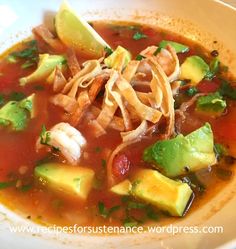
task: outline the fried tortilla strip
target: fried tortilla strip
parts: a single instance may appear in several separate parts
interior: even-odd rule
[[[143,120],[147,120],[153,123],[157,123],[160,119],[162,115],[162,113],[161,112],[150,107],[142,103],[137,96],[135,91],[132,87],[129,82],[126,81],[123,77],[119,77],[117,81],[116,80],[116,84],[120,91],[123,96],[129,104],[135,108],[136,112],[140,117]]]
[[[73,114],[71,119],[71,123],[75,126],[78,125],[85,112],[87,111],[90,106],[95,100],[97,96],[97,95],[106,81],[107,81],[108,75],[104,74],[102,75],[100,75],[94,78],[92,85],[89,90],[90,91],[85,90],[81,92],[78,98],[77,102],[79,103],[79,107]]]
[[[106,134],[106,132],[104,128],[96,121],[98,120],[92,120],[88,123],[89,127],[90,125],[91,131],[94,135],[95,137],[99,137],[105,134]]]
[[[122,118],[117,116],[113,116],[113,119],[112,120],[108,126],[108,127],[118,131],[123,131],[125,130],[124,123]],[[90,110],[93,115],[94,120],[96,117],[97,119],[97,117],[101,111],[101,109],[93,105],[92,105]]]
[[[53,91],[56,92],[61,92],[62,90],[65,86],[67,82],[67,81],[64,76],[62,72],[61,68],[60,68],[57,66],[55,70],[55,74],[53,84]]]
[[[33,33],[40,37],[46,43],[51,47],[58,52],[63,52],[65,48],[65,47],[62,42],[58,39],[54,37],[54,36],[44,24],[38,26],[33,29]]]
[[[70,122],[73,126],[77,126],[77,125],[82,117],[84,113],[91,104],[91,103],[88,92],[87,90],[82,90],[84,91],[81,91],[77,100],[78,106],[74,112],[73,113],[71,117]]]
[[[78,104],[75,99],[71,98],[66,95],[64,95],[60,93],[55,95],[49,100],[54,104],[54,105],[62,107],[63,109],[69,113],[72,113],[79,107]]]
[[[126,132],[122,132],[120,133],[122,138],[123,142],[127,142],[132,141],[138,138],[142,139],[143,134],[144,136],[148,128],[148,125],[146,120],[143,120],[139,126],[135,129],[131,131]]]
[[[67,63],[73,77],[74,76],[81,70],[81,68],[77,59],[76,54],[74,50],[75,49],[69,48],[68,47],[67,54]]]
[[[174,101],[170,84],[166,75],[159,64],[154,60],[151,58],[150,57],[149,62],[151,67],[154,75],[156,75],[155,80],[159,87],[160,87],[163,94],[163,98],[162,102],[161,107],[162,112],[165,117],[169,117],[169,122],[166,134],[167,137],[169,137],[173,134],[174,130],[175,113],[174,108]]]
[[[99,74],[101,73],[102,69],[100,63],[99,64],[98,60],[88,60],[90,61],[85,61],[87,62],[83,64],[84,68],[80,71],[67,83],[62,92],[64,94],[66,94],[71,97],[76,98],[76,95],[79,87],[82,88],[87,88],[92,82],[94,78],[95,77]]]
[[[140,61],[139,61],[134,60],[130,61],[124,70],[122,74],[123,77],[129,82],[131,82],[132,79],[135,75],[137,70],[140,63]]]

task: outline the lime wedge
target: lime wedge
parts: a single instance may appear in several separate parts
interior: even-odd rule
[[[64,1],[61,6],[58,13],[56,14],[55,21],[55,25],[57,33],[61,41],[69,47],[73,48],[79,53],[88,54],[94,57],[102,57],[105,47],[110,47],[96,31],[80,16],[73,11],[70,7],[66,1]]]

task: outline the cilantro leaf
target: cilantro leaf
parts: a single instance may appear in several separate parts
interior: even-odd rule
[[[113,50],[109,47],[106,46],[104,49],[104,51],[105,51],[107,56],[111,55],[113,52]]]
[[[106,208],[104,203],[102,202],[98,202],[98,206],[99,214],[104,218],[108,218],[111,214],[121,208],[119,207],[121,206],[117,205],[110,208],[111,209]]]
[[[133,39],[135,40],[139,40],[144,38],[148,38],[146,37],[148,36],[138,31],[133,35]]]
[[[236,100],[236,88],[233,87],[229,84],[230,83],[224,80],[223,79],[220,87],[219,92],[222,96],[227,97],[231,99]]]
[[[217,57],[215,58],[211,61],[209,66],[210,70],[206,73],[205,78],[205,79],[210,80],[212,80],[216,75],[219,71],[220,67],[220,62]]]
[[[40,135],[40,143],[44,145],[50,145],[48,144],[50,140],[50,132],[47,131],[45,125],[43,125],[42,128]]]

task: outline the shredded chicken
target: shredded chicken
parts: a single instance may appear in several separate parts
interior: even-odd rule
[[[86,145],[86,141],[85,139],[79,131],[67,123],[59,123],[52,127],[50,131],[48,131],[49,135],[49,138],[47,142],[47,145],[51,146],[58,149],[61,153],[72,165],[76,165],[78,163],[81,156],[81,152],[82,148]],[[36,144],[36,148],[37,150],[45,146],[40,143],[40,139],[39,139]]]

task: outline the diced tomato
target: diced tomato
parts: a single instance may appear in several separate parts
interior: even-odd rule
[[[128,173],[130,169],[130,165],[131,165],[130,161],[126,155],[125,154],[121,154],[119,155],[118,155],[114,158],[113,163],[112,171],[114,176],[120,179],[124,178]]]
[[[197,86],[198,91],[203,93],[207,93],[216,92],[218,89],[220,84],[221,83],[217,80],[212,81],[204,80],[200,82]]]

